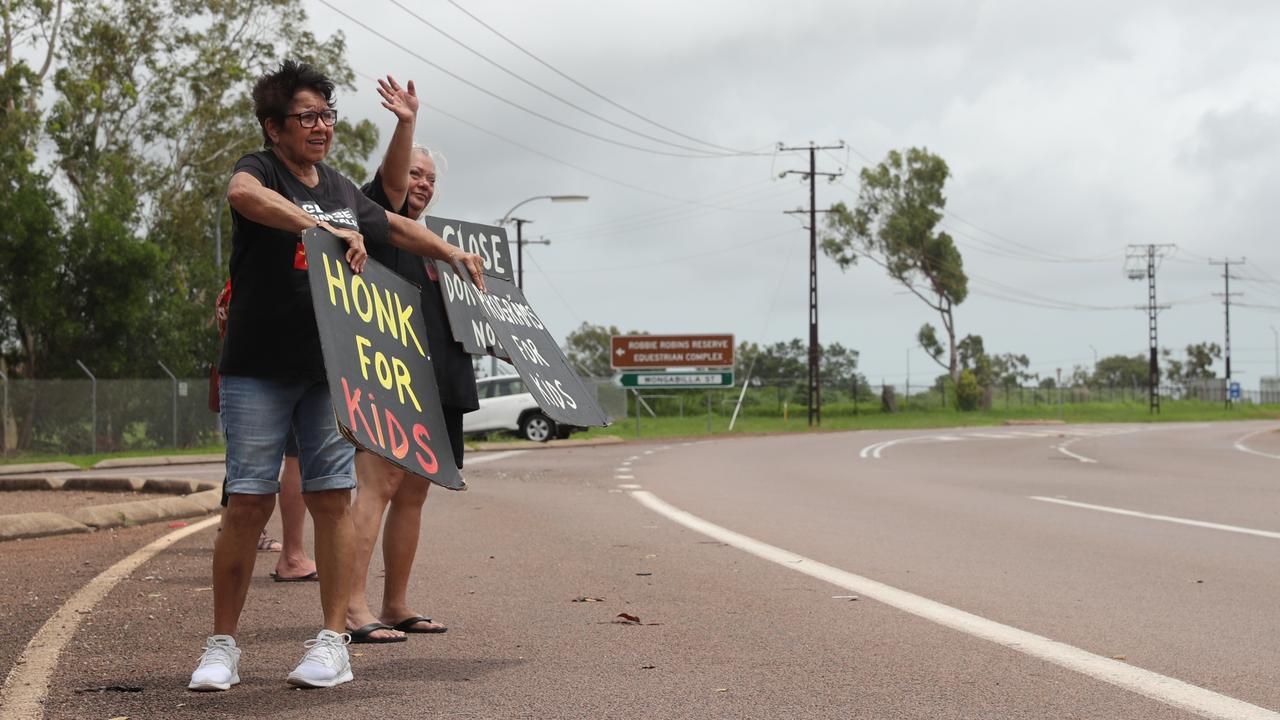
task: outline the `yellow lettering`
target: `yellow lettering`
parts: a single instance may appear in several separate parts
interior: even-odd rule
[[[347,290],[346,286],[341,262],[335,258],[333,260],[337,273],[336,277],[328,264],[330,259],[326,254],[321,253],[322,262],[326,274],[327,284],[329,292],[330,301],[332,305],[337,305],[335,293],[335,289],[341,292],[342,296],[344,312],[350,313]]]
[[[413,312],[413,305],[403,306],[401,302],[399,295],[395,296],[396,309],[400,334],[400,338],[406,349],[411,338],[420,356],[425,358],[427,355],[423,349],[422,346],[413,329],[409,324],[409,319]]]
[[[375,287],[373,295],[378,321],[379,330],[383,332],[390,332],[393,338],[398,339],[397,327],[394,312],[391,306],[391,299],[392,295],[390,290],[385,290],[380,294]]]
[[[365,380],[369,379],[368,368],[370,361],[368,357],[365,353],[365,348],[371,347],[371,341],[364,337],[357,335],[355,338],[357,347],[357,351],[360,364],[360,368],[362,375]]]
[[[352,286],[351,291],[356,312],[361,319],[366,322],[370,322],[373,316],[373,303],[368,286],[360,275],[353,275],[351,283]],[[364,308],[361,308],[361,298],[363,292]]]
[[[403,404],[405,400],[405,394],[407,393],[415,408],[420,413],[422,410],[421,406],[414,393],[411,387],[411,380],[408,368],[399,358],[392,357],[392,366],[398,393],[399,401]]]

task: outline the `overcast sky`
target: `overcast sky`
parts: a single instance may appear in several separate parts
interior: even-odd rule
[[[520,208],[528,237],[546,236],[553,244],[525,248],[525,293],[558,338],[584,322],[659,333],[733,333],[739,341],[770,342],[807,337],[807,231],[784,211],[808,205],[807,182],[780,171],[807,168],[807,153],[774,153],[775,144],[846,143],[848,149],[818,153],[819,171],[846,171],[839,184],[819,183],[818,207],[855,199],[859,169],[896,148],[925,146],[950,164],[946,229],[958,240],[973,292],[955,312],[959,332],[981,334],[989,352],[1024,352],[1043,376],[1114,354],[1146,353],[1146,286],[1123,273],[1126,244],[1176,244],[1158,272],[1161,346],[1223,340],[1222,273],[1208,258],[1248,258],[1230,289],[1245,293],[1232,308],[1233,372],[1250,388],[1275,369],[1273,325],[1280,326],[1280,255],[1274,238],[1280,165],[1280,5],[1269,2],[1064,2],[863,0],[602,2],[459,0],[464,8],[521,47],[633,115],[561,77],[445,0],[403,2],[421,21],[388,0],[327,0],[383,38],[317,0],[306,0],[312,28],[321,35],[344,31],[361,88],[338,99],[344,116],[372,118],[387,139],[395,120],[379,106],[372,75],[416,80],[423,102],[417,136],[448,156],[434,215],[491,223],[521,200],[542,194],[586,194],[589,203],[534,202]],[[856,348],[869,381],[903,382],[909,360],[913,385],[941,372],[914,343],[919,326],[938,317],[867,262],[845,271],[819,258],[820,340]],[[661,153],[706,155],[709,144],[763,155],[676,157],[625,147],[557,126],[483,91],[583,131]],[[583,109],[575,109],[486,62],[485,58]],[[472,87],[395,46],[396,42],[479,88]]]

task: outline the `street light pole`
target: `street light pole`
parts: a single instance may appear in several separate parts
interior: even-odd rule
[[[518,203],[513,207],[496,223],[501,227],[511,222],[516,223],[517,267],[517,286],[522,288],[522,249],[525,242],[522,236],[522,226],[533,221],[527,219],[512,217],[515,210],[527,203],[544,199],[554,202],[586,202],[590,196],[582,195],[542,195],[529,198]],[[549,244],[549,241],[530,241],[530,244]]]
[[[1273,324],[1270,328],[1272,330],[1275,341],[1275,375],[1280,378],[1280,333]]]

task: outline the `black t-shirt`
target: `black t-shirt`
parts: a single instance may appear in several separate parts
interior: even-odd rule
[[[232,208],[233,231],[230,267],[232,294],[219,372],[228,375],[325,380],[325,369],[305,264],[305,255],[298,257],[301,235],[261,225],[242,216]],[[269,149],[240,157],[232,173],[247,172],[264,185],[333,227],[359,230],[369,250],[386,245],[390,228],[384,209],[360,193],[352,182],[331,168],[318,163],[319,183],[313,189],[302,184]]]
[[[442,404],[468,411],[478,409],[478,398],[471,358],[462,345],[454,340],[438,282],[429,277],[426,264],[432,261],[391,245],[369,246],[369,256],[395,271],[421,289],[421,305],[429,349]],[[398,209],[393,209],[383,187],[380,172],[360,190],[369,198],[382,207],[408,217],[408,200]]]

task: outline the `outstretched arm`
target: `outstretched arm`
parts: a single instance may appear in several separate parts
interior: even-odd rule
[[[417,113],[419,105],[413,81],[409,81],[404,89],[389,74],[385,80],[379,79],[379,93],[383,99],[382,105],[396,116],[397,124],[380,168],[380,175],[384,192],[394,208],[401,208],[405,201],[410,183],[409,166]]]
[[[360,232],[345,228],[337,228],[316,218],[275,191],[265,187],[252,173],[240,171],[233,175],[227,190],[227,199],[232,208],[242,216],[256,223],[291,233],[299,233],[312,227],[322,227],[341,238],[348,246],[346,258],[354,273],[361,273],[368,256]]]
[[[421,256],[438,259],[461,265],[470,275],[476,286],[481,290],[485,290],[483,274],[483,258],[477,254],[466,252],[446,242],[423,225],[391,212],[386,212],[390,225],[390,239],[391,244]]]

